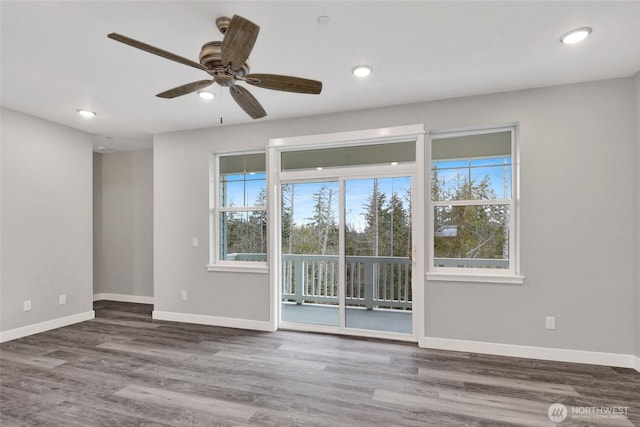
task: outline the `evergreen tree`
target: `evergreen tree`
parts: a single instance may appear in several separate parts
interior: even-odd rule
[[[365,228],[364,232],[366,241],[368,244],[368,248],[362,248],[367,252],[362,255],[378,256],[381,255],[381,236],[386,235],[385,230],[387,226],[385,223],[386,216],[385,208],[386,194],[379,191],[379,183],[377,178],[374,178],[371,192],[365,206]]]
[[[324,184],[312,196],[314,202],[313,215],[309,220],[314,233],[317,244],[318,252],[323,255],[328,254],[338,254],[338,229],[334,212],[336,205],[335,194],[335,190]]]
[[[402,199],[397,193],[393,193],[385,210],[385,218],[389,220],[388,231],[388,236],[389,256],[407,256],[410,245],[410,225],[408,221],[408,215]]]
[[[506,236],[504,224],[507,220],[507,211],[504,205],[477,205],[475,206],[460,206],[438,207],[434,213],[436,222],[435,251],[435,256],[439,258],[475,258],[496,259],[505,258],[504,252]],[[454,200],[487,200],[496,198],[494,192],[490,185],[490,176],[485,176],[478,184],[473,180],[457,175],[455,191],[450,198]],[[445,186],[443,182],[437,180],[433,195],[443,194],[442,189],[436,187]]]
[[[281,207],[282,237],[283,253],[291,254],[293,249],[295,231],[293,230],[294,224],[293,225],[295,193],[295,186],[290,184],[282,184]]]

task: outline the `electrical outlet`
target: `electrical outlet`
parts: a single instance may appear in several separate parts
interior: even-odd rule
[[[67,302],[66,294],[64,294],[59,296],[59,305],[65,305]]]
[[[546,329],[553,330],[557,329],[556,328],[556,326],[555,317],[546,317]]]
[[[194,247],[198,247],[199,242],[197,237],[193,237],[192,240],[192,246]]]
[[[181,294],[181,299],[182,301],[186,301],[187,299],[187,293],[186,291],[182,291]]]
[[[31,311],[32,307],[31,306],[31,300],[25,300],[23,303],[23,311]]]

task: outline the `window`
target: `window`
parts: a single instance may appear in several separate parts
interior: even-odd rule
[[[313,149],[294,151],[282,151],[281,156],[281,172],[323,169],[391,164],[395,165],[415,163],[416,153],[416,145],[415,141],[360,145],[340,147]]]
[[[432,249],[430,259],[430,271],[434,278],[445,279],[449,273],[451,280],[461,280],[460,275],[465,276],[465,280],[474,275],[486,280],[488,276],[511,277],[516,284],[521,282],[517,264],[516,219],[514,190],[515,186],[514,162],[515,128],[505,128],[463,133],[440,133],[432,135],[431,154],[431,197]]]
[[[229,268],[234,269],[244,269],[261,268],[266,271],[267,252],[266,179],[266,166],[265,153],[220,154],[214,157],[211,190],[212,207],[211,212],[212,244],[212,259],[209,267],[213,270]]]

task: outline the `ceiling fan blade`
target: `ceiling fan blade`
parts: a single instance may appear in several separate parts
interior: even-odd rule
[[[207,68],[196,62],[172,53],[150,45],[117,33],[111,33],[107,36],[112,39],[131,46],[145,51],[165,58],[173,61],[199,69],[204,71],[208,71]]]
[[[254,119],[258,119],[267,115],[265,111],[261,105],[257,100],[248,90],[243,87],[233,85],[235,86],[230,87],[230,92],[232,97],[238,104],[248,115]]]
[[[194,92],[195,91],[206,87],[214,83],[214,80],[201,80],[176,87],[166,91],[160,93],[155,96],[165,98],[173,98]]]
[[[246,76],[246,82],[252,85],[263,88],[284,91],[311,94],[319,94],[322,89],[322,82],[318,81],[296,77],[271,74],[250,74]]]
[[[257,39],[259,31],[259,26],[248,20],[235,14],[231,19],[228,27],[225,33],[221,49],[221,57],[223,65],[230,65],[230,68],[235,71],[241,68],[247,60]]]

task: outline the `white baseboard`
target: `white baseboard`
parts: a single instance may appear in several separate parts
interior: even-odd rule
[[[93,300],[96,301],[105,300],[122,302],[126,302],[148,304],[154,304],[154,297],[146,296],[140,296],[123,294],[103,293],[98,293],[93,295]]]
[[[632,355],[574,350],[553,348],[537,347],[472,341],[426,337],[419,340],[419,346],[423,348],[468,352],[514,357],[565,362],[590,364],[628,368],[632,368],[640,372],[640,359]]]
[[[151,317],[155,320],[161,320],[178,322],[199,324],[226,327],[264,331],[274,331],[271,322],[267,321],[261,321],[233,318],[220,317],[204,315],[198,315],[182,313],[159,311],[154,310]]]
[[[6,331],[0,332],[0,343],[20,338],[58,328],[93,319],[95,318],[95,312],[92,310],[80,313],[55,319],[21,327]]]

